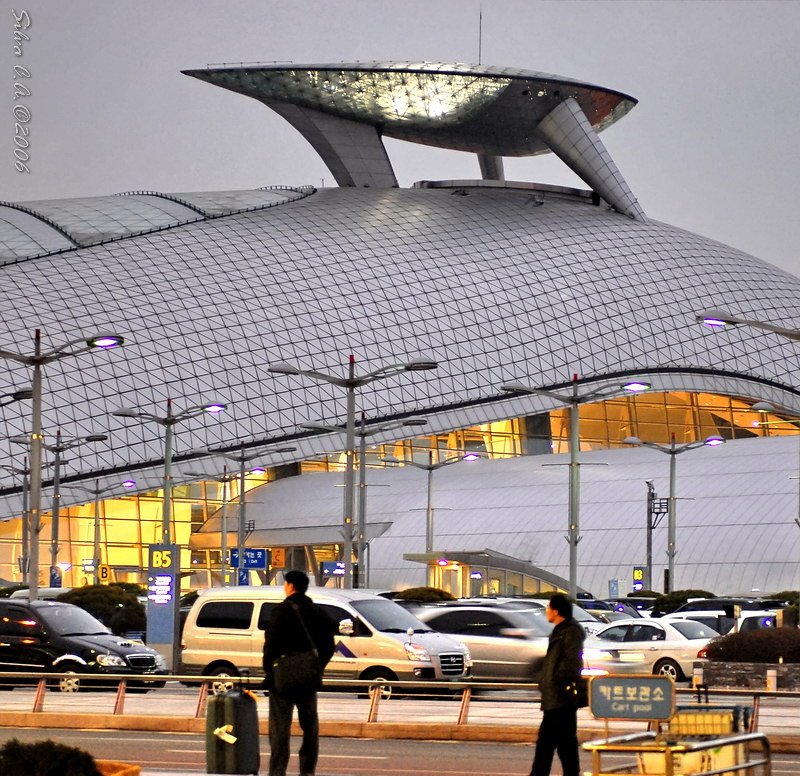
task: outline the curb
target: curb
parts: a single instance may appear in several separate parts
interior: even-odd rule
[[[320,733],[322,737],[347,738],[464,741],[509,743],[535,743],[538,726],[440,723],[413,723],[325,721],[320,720]],[[131,715],[111,715],[91,713],[11,712],[0,711],[0,727],[83,729],[205,733],[206,723],[205,718]],[[795,754],[800,753],[800,735],[769,735],[772,752]],[[580,742],[604,737],[604,729],[583,727],[578,730]],[[265,736],[268,731],[268,720],[260,719],[259,732]],[[293,734],[300,734],[300,729],[295,719],[292,730]],[[622,734],[623,730],[615,729],[614,734]]]

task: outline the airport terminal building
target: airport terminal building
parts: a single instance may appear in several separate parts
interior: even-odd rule
[[[673,586],[723,593],[773,592],[800,586],[798,443],[800,344],[748,324],[712,330],[696,320],[706,310],[724,310],[737,319],[800,328],[800,280],[741,251],[649,218],[599,136],[634,108],[636,100],[619,91],[544,73],[478,66],[419,63],[236,66],[186,71],[186,75],[257,99],[291,123],[321,155],[337,187],[273,186],[248,191],[133,192],[79,199],[0,203],[0,350],[30,353],[36,328],[46,349],[106,330],[125,337],[123,348],[54,360],[43,367],[42,429],[45,447],[102,433],[107,440],[77,444],[60,461],[59,535],[52,530],[53,467],[45,466],[39,580],[45,585],[54,560],[67,586],[91,582],[95,556],[116,580],[145,581],[146,547],[162,537],[165,412],[186,413],[171,437],[172,536],[181,547],[183,590],[220,583],[220,554],[244,531],[248,547],[271,549],[272,567],[250,581],[274,579],[284,567],[303,566],[319,576],[344,554],[342,501],[348,364],[356,376],[380,374],[354,391],[365,476],[359,488],[366,548],[360,566],[371,588],[400,588],[432,580],[456,593],[533,593],[565,586],[569,573],[568,533],[578,540],[578,586],[597,595],[630,589],[633,569],[645,565],[647,522],[674,488],[677,517]],[[30,401],[0,401],[0,578],[22,581]],[[466,179],[398,185],[384,137],[467,152]],[[586,190],[505,180],[503,158],[555,152],[586,184]],[[667,520],[652,529],[652,586],[660,591],[666,562]],[[31,383],[29,366],[5,359],[0,397]],[[580,525],[569,525],[570,462],[580,470]],[[338,383],[269,369],[284,364],[340,379]],[[570,450],[570,406],[579,416],[579,447]],[[227,408],[213,417],[188,411],[218,400]],[[437,363],[426,371],[389,369],[418,359]],[[632,381],[650,384],[647,393],[627,394],[621,386]],[[710,436],[724,439],[720,447],[694,446]],[[111,413],[133,407],[149,418]],[[246,464],[244,499],[236,474]],[[624,443],[632,437],[663,449]]]

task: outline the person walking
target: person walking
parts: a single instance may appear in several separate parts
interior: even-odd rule
[[[554,752],[558,753],[564,776],[579,776],[579,754],[577,732],[577,707],[574,689],[581,683],[582,651],[585,634],[582,628],[572,617],[572,605],[569,599],[561,594],[555,594],[550,599],[546,609],[547,620],[555,625],[549,639],[547,652],[543,662],[539,686],[543,716],[539,730],[531,772],[531,776],[550,776]]]
[[[317,706],[317,691],[321,682],[311,682],[311,689],[295,693],[285,693],[276,691],[274,673],[276,661],[283,656],[316,650],[319,662],[319,678],[334,652],[334,626],[325,614],[306,594],[309,584],[309,577],[300,570],[291,570],[284,575],[285,600],[274,608],[265,632],[263,663],[266,687],[269,691],[269,735],[270,745],[269,776],[285,776],[290,754],[290,739],[293,710],[297,706],[298,720],[303,733],[299,756],[300,776],[314,776],[319,752],[319,724]]]

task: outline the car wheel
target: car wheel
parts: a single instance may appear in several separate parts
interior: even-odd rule
[[[664,659],[657,662],[654,667],[653,672],[656,675],[669,677],[675,681],[681,681],[685,679],[685,677],[680,667],[675,661],[668,659]]]
[[[57,666],[53,670],[66,675],[51,681],[49,689],[63,693],[75,693],[80,692],[82,688],[81,683],[80,668],[77,664],[71,663]]]
[[[385,682],[377,686],[381,694],[381,699],[386,700],[400,697],[397,693],[391,682],[397,681],[397,676],[389,670],[384,668],[375,668],[366,671],[362,674],[361,679],[372,681],[378,681]],[[369,697],[369,693],[363,693],[358,697]]]
[[[234,688],[234,682],[232,679],[238,677],[239,673],[234,667],[227,665],[219,665],[206,674],[217,678],[209,684],[209,693],[213,695],[220,695]]]

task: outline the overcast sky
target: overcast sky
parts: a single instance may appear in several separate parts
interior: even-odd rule
[[[283,120],[256,101],[181,75],[180,70],[222,62],[432,61],[478,63],[479,12],[482,8],[481,63],[542,71],[595,83],[633,95],[640,105],[601,136],[648,215],[726,243],[800,275],[800,215],[791,194],[799,177],[798,114],[800,3],[794,0],[717,1],[441,0],[68,0],[0,0],[0,161],[0,199],[9,201],[98,195],[135,190],[171,192],[250,188],[268,185],[333,185],[332,177],[307,143]],[[386,140],[401,186],[423,179],[480,177],[475,156]],[[585,187],[553,156],[506,161],[506,178]],[[14,106],[30,108],[30,175],[14,171]],[[19,58],[14,53],[14,15],[25,10],[32,21]],[[28,68],[30,95],[14,99],[15,64]]]

